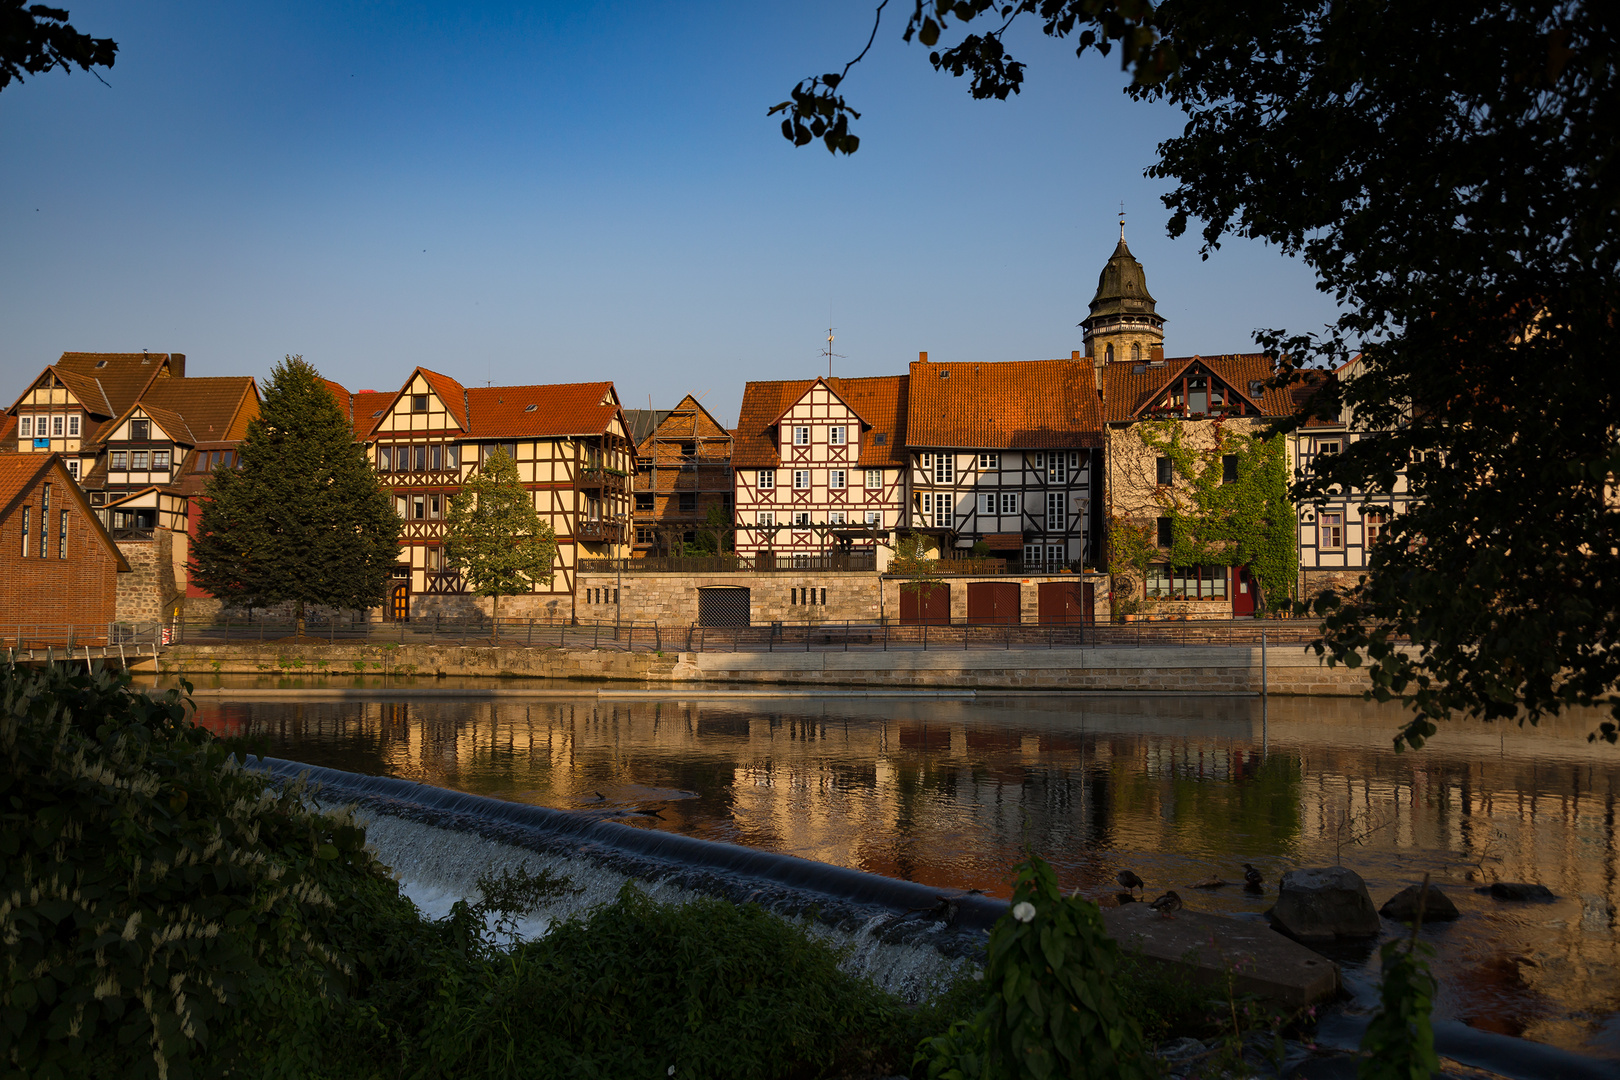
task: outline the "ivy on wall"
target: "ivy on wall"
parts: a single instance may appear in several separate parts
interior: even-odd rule
[[[1298,576],[1297,513],[1288,493],[1289,481],[1285,440],[1282,436],[1263,437],[1228,429],[1222,419],[1213,421],[1214,438],[1208,447],[1192,446],[1184,421],[1158,420],[1141,423],[1134,431],[1146,446],[1171,461],[1175,483],[1156,487],[1153,496],[1161,515],[1171,519],[1172,543],[1168,553],[1170,565],[1179,568],[1202,565],[1247,566],[1259,589],[1258,601],[1275,610],[1293,592]],[[1232,482],[1224,482],[1227,457],[1235,458],[1236,476]]]

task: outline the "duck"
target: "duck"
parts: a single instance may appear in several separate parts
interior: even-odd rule
[[[1165,893],[1149,904],[1150,908],[1157,911],[1165,918],[1174,919],[1174,913],[1183,907],[1183,902],[1177,893],[1172,890]]]
[[[1251,892],[1263,892],[1263,877],[1262,872],[1247,861],[1244,865],[1245,890]]]
[[[1116,879],[1123,888],[1133,892],[1144,888],[1144,882],[1133,870],[1125,869],[1118,873]]]

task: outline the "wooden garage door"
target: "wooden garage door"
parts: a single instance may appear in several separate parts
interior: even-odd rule
[[[1079,625],[1094,622],[1094,584],[1074,581],[1041,582],[1038,587],[1038,621],[1043,625]]]
[[[967,621],[975,625],[1002,624],[1016,625],[1021,622],[1020,605],[1020,585],[1016,582],[970,582],[967,587]]]
[[[902,585],[900,597],[900,622],[906,625],[950,625],[950,584],[939,583],[932,586],[924,596]]]

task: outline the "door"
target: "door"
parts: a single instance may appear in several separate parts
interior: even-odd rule
[[[698,625],[705,627],[746,627],[751,625],[751,589],[742,587],[718,586],[698,588]]]
[[[969,582],[967,588],[967,622],[974,625],[1015,625],[1021,622],[1020,601],[1020,585],[1016,582],[988,582]]]
[[[1233,618],[1252,617],[1255,611],[1256,592],[1252,578],[1247,567],[1234,567],[1232,573]]]
[[[946,583],[936,583],[923,595],[921,590],[913,590],[902,584],[900,599],[900,622],[905,625],[950,625],[950,585]]]
[[[1038,622],[1044,625],[1079,625],[1092,621],[1095,585],[1077,580],[1043,582],[1038,585]]]
[[[395,621],[408,621],[409,617],[410,597],[410,590],[408,582],[398,582],[391,587],[389,611],[391,619]]]

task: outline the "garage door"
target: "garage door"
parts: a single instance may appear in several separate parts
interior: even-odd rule
[[[698,588],[698,625],[706,627],[748,627],[751,623],[751,603],[749,588],[723,586]]]
[[[1079,625],[1094,622],[1094,584],[1077,581],[1042,582],[1038,586],[1038,619],[1042,625]]]
[[[949,583],[937,583],[928,589],[925,596],[920,595],[920,590],[913,590],[902,585],[900,599],[900,622],[906,625],[949,625],[951,607]]]
[[[1005,624],[1015,625],[1021,622],[1020,609],[1020,585],[1016,582],[970,582],[967,587],[967,613],[968,623],[976,625]]]

